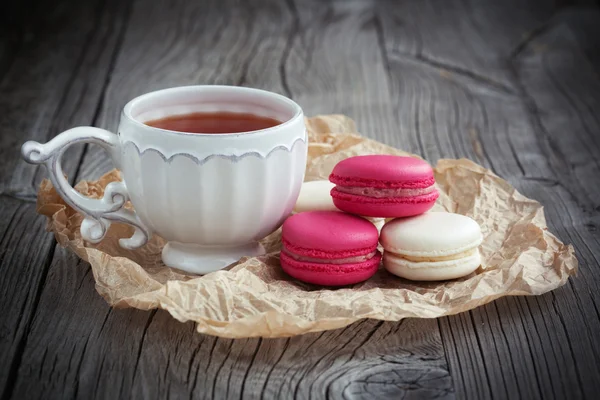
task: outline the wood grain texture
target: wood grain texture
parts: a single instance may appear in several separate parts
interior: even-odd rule
[[[2,131],[0,138],[1,175],[0,192],[10,196],[32,199],[43,176],[43,167],[28,165],[21,160],[19,149],[25,138],[45,142],[57,134],[73,126],[95,124],[98,102],[102,98],[105,81],[110,73],[110,65],[127,10],[123,1],[99,1],[86,2],[68,1],[58,3],[40,2],[27,11],[28,17],[22,29],[21,43],[8,69],[0,82],[0,110],[0,124]],[[63,167],[64,172],[73,179],[78,166],[82,150],[80,146],[67,153]]]
[[[125,398],[130,391],[138,355],[147,327],[154,314],[128,310],[112,310],[94,290],[94,282],[90,266],[58,246],[51,263],[46,283],[40,295],[40,301],[22,359],[13,393],[13,398],[91,398],[97,396],[103,398]],[[38,381],[37,385],[31,385],[32,380]]]
[[[530,110],[537,135],[543,144],[550,166],[556,177],[556,189],[542,191],[546,198],[551,218],[549,224],[558,234],[571,240],[578,251],[580,262],[579,279],[572,280],[564,290],[553,293],[553,309],[560,319],[560,327],[567,339],[568,346],[565,350],[570,358],[567,362],[581,387],[571,389],[577,396],[593,398],[600,389],[600,366],[597,361],[600,357],[600,315],[598,311],[600,299],[597,249],[600,240],[597,231],[600,188],[589,183],[598,178],[600,147],[600,123],[596,112],[600,104],[600,80],[598,58],[587,58],[585,49],[600,49],[600,37],[592,34],[598,29],[588,23],[589,11],[580,14],[579,18],[572,12],[558,14],[540,34],[529,41],[515,57],[514,64],[515,79],[521,86],[525,103]],[[575,32],[585,32],[589,33],[583,43]],[[595,17],[600,19],[600,14],[596,9]]]
[[[54,247],[53,241],[45,232],[45,222],[37,217],[34,204],[4,196],[0,196],[0,260],[2,277],[0,281],[0,302],[3,312],[3,316],[0,320],[0,358],[3,366],[0,370],[0,394],[3,398],[10,395],[33,316],[39,301],[39,289],[45,280],[52,251]]]
[[[3,398],[10,396],[31,323],[47,273],[54,249],[54,240],[44,229],[45,223],[35,212],[34,195],[41,176],[36,175],[39,167],[28,166],[20,158],[20,147],[25,137],[45,141],[69,126],[92,123],[96,105],[93,98],[101,95],[96,79],[106,75],[96,75],[99,67],[109,73],[102,65],[106,58],[104,52],[114,50],[112,30],[119,18],[108,21],[108,16],[119,10],[115,2],[108,4],[88,2],[69,5],[65,3],[58,7],[48,4],[7,4],[11,14],[2,14],[14,26],[20,20],[24,21],[12,35],[2,35],[3,52],[0,57],[11,55],[10,63],[0,59],[0,110],[0,198],[1,220],[5,223],[0,250],[2,255],[0,289],[0,303],[5,311],[0,331],[0,356],[4,366],[0,374],[0,392]],[[81,153],[80,148],[68,154],[73,160],[64,164],[64,171],[74,177]],[[87,47],[100,42],[106,44],[105,48],[97,44],[92,50]]]
[[[23,28],[26,15],[26,8],[31,5],[24,2],[5,2],[0,7],[0,81],[6,72],[14,61],[16,53],[21,46],[24,37]]]
[[[600,141],[597,111],[600,104],[598,10],[585,2],[508,1],[340,1],[294,0],[175,2],[143,1],[108,1],[32,5],[30,16],[17,5],[8,20],[20,28],[0,37],[0,86],[8,96],[0,96],[1,113],[0,204],[1,260],[0,303],[6,311],[0,330],[0,358],[11,364],[0,371],[1,398],[413,398],[594,398],[600,387],[600,331],[598,254],[599,190],[594,184],[599,172]],[[73,125],[90,124],[114,130],[124,102],[144,92],[177,85],[214,83],[246,85],[279,92],[297,100],[308,114],[339,112],[355,117],[361,134],[422,155],[432,162],[443,157],[468,157],[494,170],[526,195],[544,203],[550,229],[565,241],[574,244],[581,263],[579,276],[554,292],[539,297],[502,299],[468,313],[437,320],[406,320],[400,323],[362,321],[340,330],[283,339],[226,340],[197,334],[192,323],[181,324],[164,312],[110,309],[95,291],[90,266],[53,244],[30,202],[41,173],[17,160],[23,132],[42,141]],[[66,169],[72,180],[96,177],[113,166],[104,153],[93,147],[76,149]]]
[[[94,282],[90,267],[62,248],[57,248],[30,332],[13,393],[13,398],[170,398],[276,398],[280,396],[301,398],[330,396],[334,398],[399,398],[404,396],[453,398],[451,379],[446,368],[440,335],[423,334],[423,330],[436,332],[436,320],[407,320],[402,323],[388,323],[366,320],[345,329],[281,339],[223,339],[197,334],[192,323],[180,324],[164,311],[150,312],[110,309],[94,291]],[[32,379],[39,383],[31,386]]]
[[[373,21],[372,2],[344,2],[340,1],[324,2],[314,0],[296,2],[294,8],[297,21],[297,32],[291,37],[289,55],[285,63],[286,78],[289,95],[302,106],[307,116],[313,116],[318,114],[341,113],[350,116],[355,120],[360,131],[371,137],[381,137],[386,133],[395,131],[394,105],[390,101],[391,97],[384,56],[380,50],[377,25]]]
[[[479,24],[468,24],[458,29],[435,29],[435,46],[454,50],[457,32],[470,37],[483,37],[494,45],[486,49],[486,68],[479,71],[479,65],[463,64],[477,59],[477,54],[466,55],[470,45],[445,55],[442,61],[419,57],[423,53],[441,53],[427,44],[431,20],[442,26],[460,26],[460,20],[453,11],[441,13],[421,5],[412,13],[385,5],[377,14],[382,26],[382,41],[389,65],[391,85],[398,88],[399,132],[387,140],[397,146],[403,132],[416,133],[418,146],[415,150],[432,161],[442,157],[469,157],[489,167],[512,183],[526,195],[538,199],[545,205],[551,229],[577,248],[597,245],[597,240],[590,235],[583,239],[572,228],[594,226],[584,215],[572,212],[579,209],[569,194],[583,191],[581,183],[591,181],[591,175],[575,180],[547,156],[548,143],[541,141],[535,111],[515,74],[512,64],[516,56],[522,57],[524,52],[545,53],[559,43],[543,45],[529,41],[553,23],[565,30],[565,23],[577,28],[579,41],[587,38],[580,46],[573,35],[559,34],[560,39],[570,38],[571,42],[561,46],[563,54],[555,54],[562,62],[541,59],[527,70],[538,79],[540,70],[561,66],[560,77],[577,78],[567,90],[593,103],[567,114],[561,112],[567,104],[550,104],[541,115],[551,116],[565,124],[585,125],[598,132],[589,112],[598,100],[597,75],[577,73],[573,65],[584,64],[583,71],[591,70],[584,54],[593,54],[600,47],[591,40],[596,29],[589,10],[577,12],[571,9],[562,10],[539,28],[537,18],[525,21],[526,13],[518,16],[519,22],[515,24],[504,21],[502,38],[494,31],[507,11],[478,16]],[[549,398],[565,396],[590,397],[596,388],[598,334],[600,329],[595,296],[598,277],[587,275],[582,282],[575,280],[566,287],[538,299],[501,299],[492,304],[458,316],[440,320],[445,346],[458,397],[472,398],[493,397]],[[582,148],[561,159],[584,158],[588,163],[599,157],[596,144],[590,139],[587,156],[580,156]],[[532,33],[515,43],[511,52],[502,41],[516,36],[510,29],[529,29]],[[429,22],[421,25],[418,17],[407,29],[401,17],[415,14]],[[560,134],[561,146],[572,148],[573,138]],[[558,94],[545,91],[544,99],[559,100]],[[478,6],[472,5],[468,13],[478,13]],[[571,220],[566,222],[563,216],[567,209]],[[553,87],[546,82],[539,86],[547,89]],[[592,265],[598,265],[597,260],[590,258]],[[583,264],[580,276],[586,273]],[[577,64],[565,61],[577,59]],[[582,46],[586,51],[575,51]]]
[[[598,43],[590,43],[594,32],[589,13],[567,10],[556,15],[541,27],[530,26],[533,35],[545,33],[549,26],[556,25],[563,31],[545,45],[526,36],[511,53],[495,47],[487,51],[497,62],[495,67],[476,74],[446,66],[464,62],[464,52],[448,54],[444,63],[418,59],[419,51],[431,51],[424,46],[412,53],[406,49],[404,40],[385,41],[391,71],[405,93],[400,92],[401,120],[419,136],[420,152],[429,158],[466,156],[490,167],[530,197],[536,198],[545,204],[551,229],[564,239],[586,250],[598,243],[596,238],[586,233],[594,223],[577,211],[572,193],[581,193],[597,171],[598,146],[589,133],[598,132],[597,121],[590,112],[598,100],[597,76],[581,48],[598,49]],[[458,395],[472,398],[491,397],[559,398],[563,396],[592,397],[597,388],[598,364],[597,348],[599,344],[596,332],[600,331],[597,303],[597,277],[585,273],[586,265],[581,267],[582,280],[575,280],[566,287],[536,299],[503,299],[469,313],[441,320],[444,341]],[[554,84],[568,78],[572,80],[552,91],[551,80],[541,83],[543,101],[552,100],[542,113],[515,76],[512,64],[518,56],[517,68],[522,68],[523,53],[533,54],[536,62],[524,71],[537,80],[552,73],[539,74],[553,67]],[[403,37],[398,18],[386,8],[380,15],[384,39]],[[481,25],[469,25],[472,37],[486,37],[494,44],[503,39],[493,37],[493,24],[481,19]],[[563,142],[558,145],[545,141],[538,116],[546,116],[554,126],[555,139]],[[563,133],[573,125],[582,130],[576,134],[586,148],[574,149],[575,139]],[[574,169],[581,175],[578,179],[567,164],[578,159],[585,159],[588,170]],[[487,73],[499,70],[509,78],[504,88],[497,85],[498,79]],[[452,48],[452,33],[437,41],[437,45]],[[579,38],[588,38],[580,46],[571,31],[569,24],[577,27]],[[552,156],[557,148],[569,150],[569,155]],[[409,29],[413,36],[420,37],[418,27]],[[447,106],[455,104],[454,119]],[[554,49],[553,60],[544,58],[550,51]],[[597,204],[588,204],[595,215]],[[597,259],[589,257],[592,265],[598,265]],[[457,26],[459,19],[445,22]],[[558,111],[575,108],[570,114]],[[451,18],[452,14],[443,13],[443,19]],[[571,220],[565,222],[566,209]],[[517,25],[505,23],[511,29]]]

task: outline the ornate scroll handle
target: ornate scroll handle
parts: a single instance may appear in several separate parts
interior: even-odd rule
[[[107,185],[102,199],[93,199],[83,196],[75,190],[65,178],[62,170],[61,161],[64,152],[72,145],[78,143],[91,143],[100,145],[110,153],[113,160],[118,166],[119,142],[117,135],[102,129],[91,127],[76,127],[60,134],[45,144],[32,141],[24,143],[21,150],[23,158],[28,162],[34,164],[44,164],[48,170],[52,183],[65,202],[85,216],[80,228],[82,237],[89,242],[98,243],[104,238],[112,221],[122,222],[134,226],[135,231],[132,237],[120,239],[119,243],[123,248],[132,249],[142,246],[147,242],[150,236],[150,231],[140,220],[136,213],[123,207],[129,199],[127,188],[124,182],[113,182]]]

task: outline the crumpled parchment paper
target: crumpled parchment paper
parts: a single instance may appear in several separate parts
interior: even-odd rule
[[[48,229],[54,233],[58,242],[91,264],[97,290],[111,306],[145,309],[164,308],[179,321],[195,320],[198,332],[230,338],[253,337],[280,337],[343,327],[363,318],[397,321],[407,317],[430,318],[459,313],[508,295],[537,295],[554,289],[566,283],[569,276],[575,274],[578,265],[572,246],[565,245],[547,230],[542,205],[518,193],[511,185],[488,170],[466,159],[456,160],[442,159],[435,168],[435,175],[441,195],[434,209],[468,215],[481,223],[484,239],[481,247],[484,263],[474,274],[455,281],[423,283],[407,281],[389,274],[382,268],[367,282],[342,289],[329,289],[301,283],[287,276],[279,267],[280,230],[262,240],[268,255],[255,258],[244,258],[228,269],[201,276],[195,276],[165,267],[161,260],[162,238],[155,236],[141,249],[130,251],[118,247],[118,239],[133,234],[129,226],[113,224],[104,240],[96,245],[84,241],[79,232],[82,216],[65,204],[47,179],[42,183],[38,196],[38,212],[49,217]],[[353,121],[343,115],[327,115],[307,119],[310,140],[306,180],[326,179],[336,163],[347,157],[364,154],[408,154],[357,134]],[[81,181],[75,188],[85,196],[100,198],[107,183],[120,179],[119,171],[114,170],[93,182]]]

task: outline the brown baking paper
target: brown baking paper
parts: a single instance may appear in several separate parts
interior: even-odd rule
[[[565,245],[547,230],[542,205],[518,193],[512,186],[488,170],[466,159],[457,160],[443,159],[436,166],[435,175],[441,194],[435,209],[469,215],[481,224],[484,240],[481,246],[484,263],[474,274],[459,280],[434,283],[410,282],[391,275],[381,268],[374,277],[364,283],[341,289],[329,289],[301,283],[287,276],[279,267],[280,230],[262,241],[269,254],[261,257],[245,258],[227,269],[202,276],[194,276],[165,267],[161,260],[162,238],[155,236],[141,249],[130,251],[118,247],[118,239],[133,234],[129,226],[114,224],[101,244],[94,245],[83,241],[79,232],[82,216],[65,204],[48,181],[42,183],[38,197],[38,212],[49,217],[48,229],[53,232],[60,243],[91,264],[97,290],[109,304],[118,307],[133,307],[145,310],[160,308],[166,310],[179,321],[195,320],[198,332],[232,338],[261,336],[280,337],[343,327],[363,318],[397,321],[407,317],[430,318],[459,313],[508,295],[537,295],[561,286],[576,272],[577,263],[572,246]],[[401,151],[357,135],[354,122],[345,116],[331,115],[307,119],[310,140],[306,180],[326,179],[336,163],[347,157],[364,154],[408,154]],[[106,184],[121,178],[115,169],[97,181],[79,183],[75,188],[84,195],[96,198],[101,197]]]

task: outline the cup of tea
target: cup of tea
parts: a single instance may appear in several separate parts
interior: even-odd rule
[[[168,241],[161,254],[165,265],[193,273],[204,274],[223,268],[244,256],[256,256],[264,252],[258,241],[277,229],[291,212],[297,199],[304,176],[307,156],[307,136],[302,109],[294,101],[275,93],[251,88],[227,86],[185,86],[152,92],[133,99],[123,108],[117,134],[94,127],[77,127],[61,133],[45,144],[29,141],[22,146],[22,154],[27,162],[46,165],[53,185],[66,203],[84,215],[81,230],[82,238],[95,244],[102,240],[112,222],[128,223],[135,228],[133,237],[120,239],[120,246],[133,249],[144,245],[153,233]],[[62,174],[61,159],[67,148],[76,143],[96,143],[108,151],[115,165],[122,171],[123,181],[109,183],[101,199],[88,198],[76,192]],[[129,199],[136,211],[124,207]]]

